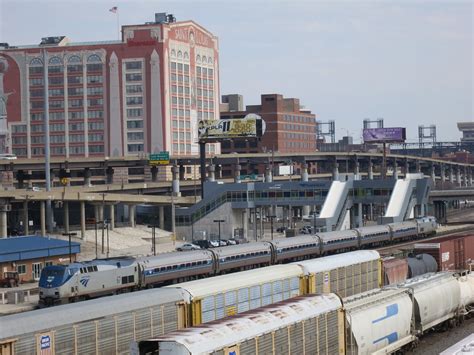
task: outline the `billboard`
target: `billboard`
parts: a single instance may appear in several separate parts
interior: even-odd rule
[[[401,127],[392,127],[390,128],[369,128],[363,130],[363,138],[364,142],[368,143],[385,142],[404,142],[406,138],[406,129]]]
[[[265,124],[261,117],[255,114],[249,114],[243,118],[212,120],[200,120],[198,123],[198,140],[213,140],[233,138],[254,138],[261,137],[265,130]]]

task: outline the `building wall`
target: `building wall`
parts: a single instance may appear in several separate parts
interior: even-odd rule
[[[65,264],[69,264],[69,255],[61,255],[52,257],[23,260],[12,262],[6,262],[0,263],[0,269],[3,278],[3,273],[9,271],[18,271],[25,270],[21,273],[19,275],[21,282],[27,282],[34,281],[33,274],[33,264],[41,264],[40,269],[44,268],[47,265]],[[73,262],[76,261],[76,254],[72,254]]]
[[[191,21],[185,22],[122,26],[122,41],[86,43],[68,43],[67,38],[57,45],[44,45],[0,50],[0,57],[5,57],[10,67],[4,76],[5,91],[9,96],[7,107],[8,124],[12,137],[12,151],[20,157],[40,157],[44,155],[44,117],[43,48],[47,51],[51,148],[51,156],[111,156],[138,155],[166,150],[175,155],[197,154],[197,119],[218,118],[219,97],[218,68],[218,42],[216,37],[199,25]],[[219,145],[208,145],[209,153],[219,153]]]

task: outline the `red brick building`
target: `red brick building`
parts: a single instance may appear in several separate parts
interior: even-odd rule
[[[238,111],[243,107],[240,103],[241,96],[235,95],[223,96],[223,100],[224,104],[221,104],[221,119],[236,118],[241,118],[250,113],[254,113],[260,115],[266,124],[266,131],[260,141],[252,140],[241,140],[224,141],[220,144],[222,153],[253,153],[273,151],[283,153],[302,153],[306,152],[310,153],[316,151],[316,115],[301,107],[299,99],[293,98],[285,98],[279,94],[265,94],[261,96],[261,105],[247,105],[245,111]],[[255,172],[257,169],[261,174],[263,171],[262,167],[243,167],[245,174]],[[237,103],[232,106],[232,102]]]
[[[0,43],[0,63],[3,69],[0,86],[8,97],[6,109],[11,151],[19,157],[35,158],[44,156],[44,54],[48,71],[48,85],[51,155],[68,157],[81,156],[118,156],[137,155],[165,150],[178,155],[198,154],[197,135],[197,119],[217,119],[219,106],[218,45],[217,37],[193,21],[176,22],[172,15],[156,14],[154,22],[138,25],[122,26],[122,40],[81,43],[73,43],[65,36],[43,38],[39,45],[25,46],[16,46]],[[217,145],[209,145],[209,151],[219,153]]]
[[[245,111],[221,111],[221,119],[232,118],[240,118],[250,113],[254,113],[260,115],[266,124],[266,131],[261,140],[256,144],[251,144],[242,140],[227,141],[221,144],[221,149],[223,153],[239,152],[263,152],[272,150],[282,153],[316,152],[316,115],[307,110],[301,108],[299,99],[291,98],[285,98],[279,94],[265,94],[261,96],[261,105],[247,105]],[[222,105],[225,110],[230,106]]]

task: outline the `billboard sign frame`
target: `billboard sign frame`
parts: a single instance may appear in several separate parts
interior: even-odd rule
[[[211,120],[198,120],[198,137],[199,141],[217,141],[222,139],[243,138],[259,138],[265,133],[265,122],[259,115],[253,114],[249,114],[242,118],[223,119]]]
[[[403,127],[389,127],[387,128],[367,128],[363,130],[363,139],[364,143],[403,143],[406,139],[406,129]]]

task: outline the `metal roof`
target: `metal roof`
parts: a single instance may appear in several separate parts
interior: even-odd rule
[[[256,337],[320,315],[339,309],[341,305],[340,299],[334,294],[303,296],[246,312],[235,316],[212,322],[202,326],[189,328],[181,331],[174,332],[149,341],[172,342],[181,344],[192,354],[207,354],[215,351]]]
[[[0,339],[15,337],[25,334],[55,328],[66,325],[93,320],[108,316],[124,313],[171,302],[188,301],[188,296],[184,291],[177,289],[152,289],[109,297],[105,297],[97,299],[47,308],[1,317],[0,326]]]
[[[193,298],[199,298],[233,290],[283,279],[287,278],[303,276],[302,269],[297,265],[285,264],[287,265],[277,265],[250,270],[237,273],[224,275],[172,285],[165,287],[178,287],[188,291]]]
[[[0,262],[6,262],[24,260],[46,257],[50,256],[65,255],[69,254],[69,242],[64,240],[51,238],[52,237],[25,236],[24,237],[0,238]],[[71,250],[73,254],[80,253],[80,243],[75,242],[71,242]]]
[[[305,274],[310,274],[320,272],[327,271],[341,267],[345,267],[351,265],[358,264],[363,262],[374,261],[380,259],[380,255],[377,251],[371,250],[362,250],[335,255],[319,258],[296,262],[290,264],[296,264],[301,266],[304,270]]]

